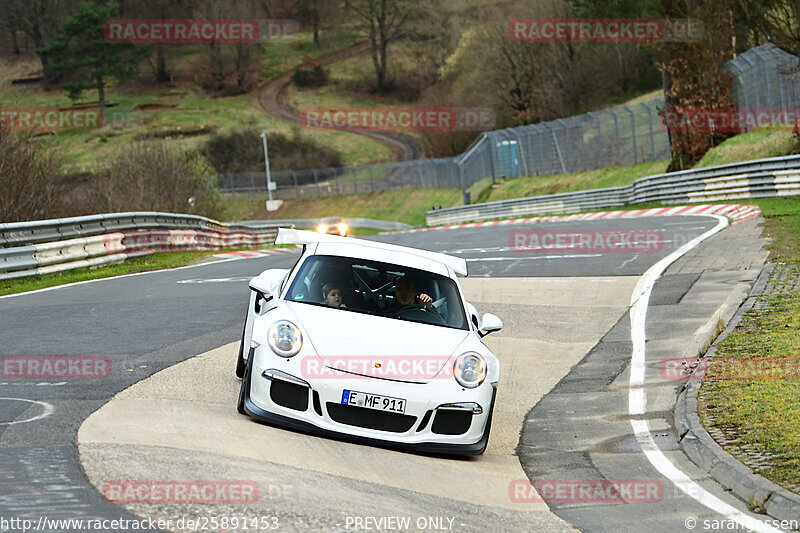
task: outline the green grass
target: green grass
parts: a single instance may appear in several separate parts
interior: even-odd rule
[[[613,167],[576,173],[508,179],[486,190],[477,198],[474,202],[495,201],[532,196],[562,193],[590,189],[627,185],[639,178],[650,175],[665,172],[668,162],[664,161],[658,161],[629,167]]]
[[[93,268],[82,268],[60,273],[0,281],[0,295],[4,295],[31,291],[66,284],[141,272],[184,266],[192,264],[212,255],[232,250],[228,250],[177,252],[161,253],[129,259],[124,263]]]
[[[703,158],[696,164],[695,168],[714,166],[756,159],[781,156],[791,153],[795,145],[795,141],[790,128],[770,129],[765,128],[737,135],[728,139],[705,154]]]
[[[167,140],[188,149],[195,149],[207,141],[211,134],[189,135],[183,134],[204,127],[224,131],[241,128],[243,124],[251,123],[260,129],[288,134],[292,131],[291,123],[265,116],[254,104],[253,94],[216,98],[205,93],[191,83],[163,90],[145,90],[120,87],[107,89],[107,102],[117,104],[112,110],[129,111],[135,106],[154,104],[175,106],[166,109],[134,111],[128,115],[136,118],[136,122],[116,127],[108,126],[93,131],[63,131],[51,136],[50,141],[64,154],[69,171],[92,170],[118,150],[128,146],[140,135],[172,133]],[[330,54],[359,40],[350,31],[333,34],[322,32],[322,46],[318,49],[313,46],[310,33],[306,32],[272,41],[263,46],[264,54],[261,66],[262,73],[267,78],[299,65],[306,55],[313,58]],[[349,132],[314,130],[304,130],[302,134],[341,152],[345,166],[392,160],[392,152],[380,142]],[[25,87],[0,84],[0,106],[21,108],[68,107],[73,104],[61,89],[45,90],[39,87]],[[190,71],[192,63],[202,59],[203,51],[196,47],[178,47],[168,61],[170,68],[177,72]],[[7,73],[19,74],[14,65],[2,63],[0,69],[2,77]],[[84,94],[85,101],[96,99],[96,92],[89,91]]]
[[[760,300],[769,302],[769,310],[748,312],[731,335],[718,345],[717,358],[724,358],[724,363],[712,364],[706,376],[714,379],[704,381],[699,404],[699,411],[704,424],[726,430],[736,435],[735,446],[749,445],[771,458],[771,466],[755,471],[765,477],[792,490],[799,491],[800,469],[800,378],[797,371],[800,348],[800,294],[796,291],[787,295],[762,296]],[[800,264],[794,262],[784,267],[793,276],[800,276]],[[735,456],[738,450],[729,446]]]
[[[737,436],[736,446],[749,445],[772,458],[772,466],[756,472],[794,491],[800,489],[800,387],[797,356],[800,352],[800,293],[796,290],[788,294],[760,296],[758,302],[768,304],[768,310],[752,310],[746,313],[731,335],[717,345],[717,358],[724,358],[725,364],[708,369],[707,377],[717,377],[717,381],[704,380],[698,409],[705,426],[723,429]],[[783,269],[783,275],[800,276],[800,197],[763,199],[746,202],[759,205],[765,219],[764,232],[771,238],[770,261],[777,263],[776,270]],[[764,379],[751,379],[754,367],[764,373]],[[748,373],[736,377],[736,368]],[[731,452],[738,454],[737,449],[728,447]]]
[[[437,204],[443,207],[451,207],[461,204],[461,191],[454,189],[406,189],[314,198],[286,199],[280,209],[273,212],[266,212],[263,199],[228,200],[226,213],[236,213],[239,220],[256,219],[275,219],[320,218],[330,216],[371,218],[380,220],[397,221],[413,225],[421,225],[425,223],[425,213]]]
[[[108,91],[108,101],[118,103],[117,109],[128,110],[137,105],[156,104],[175,105],[167,109],[138,111],[136,115],[141,118],[142,124],[119,128],[108,126],[92,131],[72,131],[60,132],[50,137],[51,141],[65,156],[70,170],[92,169],[113,155],[115,151],[131,144],[139,135],[171,132],[169,140],[187,149],[197,149],[210,138],[210,134],[181,137],[181,133],[203,127],[215,128],[219,131],[230,131],[250,122],[256,127],[289,135],[292,131],[291,124],[265,115],[253,105],[253,96],[248,94],[221,98],[213,98],[190,89],[184,89],[180,95],[165,95],[160,92],[131,92],[116,90]],[[301,133],[341,152],[346,165],[369,163],[390,158],[391,152],[381,143],[353,133],[305,130]],[[11,107],[37,107],[69,106],[71,101],[61,92],[50,92],[12,87],[0,92],[0,105]]]

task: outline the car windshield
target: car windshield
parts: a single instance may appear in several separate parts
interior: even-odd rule
[[[317,255],[308,258],[302,265],[286,294],[286,300],[314,305],[333,307],[344,311],[362,313],[459,329],[468,329],[468,324],[457,286],[451,278],[422,270],[375,261],[335,256]]]

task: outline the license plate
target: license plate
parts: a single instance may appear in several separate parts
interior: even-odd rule
[[[344,390],[342,396],[341,404],[367,408],[377,410],[404,414],[407,400],[402,399],[367,393],[349,390]]]

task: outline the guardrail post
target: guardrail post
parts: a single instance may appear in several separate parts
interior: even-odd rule
[[[373,173],[373,167],[371,164],[369,167],[370,191],[370,192],[374,192],[375,191],[375,187]]]
[[[597,147],[597,159],[594,166],[603,165],[603,160],[602,131],[600,119],[597,115],[593,113],[588,113],[595,121],[597,134],[595,143]]]
[[[638,150],[637,145],[636,132],[635,115],[631,109],[626,106],[622,106],[630,115],[631,121],[631,125],[632,137],[631,135],[634,158],[634,165],[638,163]]]
[[[653,116],[652,111],[646,103],[640,104],[645,108],[648,114],[649,134],[650,138],[651,150],[651,160],[655,158],[655,150],[654,133]]]
[[[618,117],[616,113],[611,110],[607,110],[613,117],[614,121],[616,145],[617,162],[617,166],[622,166],[621,159],[621,146],[619,130]]]
[[[497,149],[497,142],[492,132],[488,132],[483,134],[484,138],[488,139],[489,143],[490,164],[492,173],[493,183],[495,183],[496,171],[498,165],[497,156],[498,158]],[[459,162],[459,183],[461,183],[462,176],[462,172],[461,165],[464,161]]]
[[[340,194],[339,185],[338,176],[335,170],[334,169],[333,176],[336,189],[337,195]]]
[[[459,174],[459,185],[462,191],[462,200],[464,205],[470,205],[470,199],[469,194],[464,185],[464,177],[463,164],[458,162]]]
[[[317,192],[317,197],[321,196],[320,186],[319,184],[317,171],[316,169],[312,169],[313,174]]]

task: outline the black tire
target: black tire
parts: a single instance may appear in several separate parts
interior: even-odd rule
[[[245,406],[245,401],[249,398],[250,390],[250,384],[252,372],[252,368],[254,356],[251,353],[247,360],[240,389],[237,406],[237,411],[241,414],[246,415]]]
[[[237,378],[242,378],[244,374],[246,364],[243,355],[245,338],[246,326],[246,319],[245,324],[243,328],[242,336],[238,353],[235,374]]]

